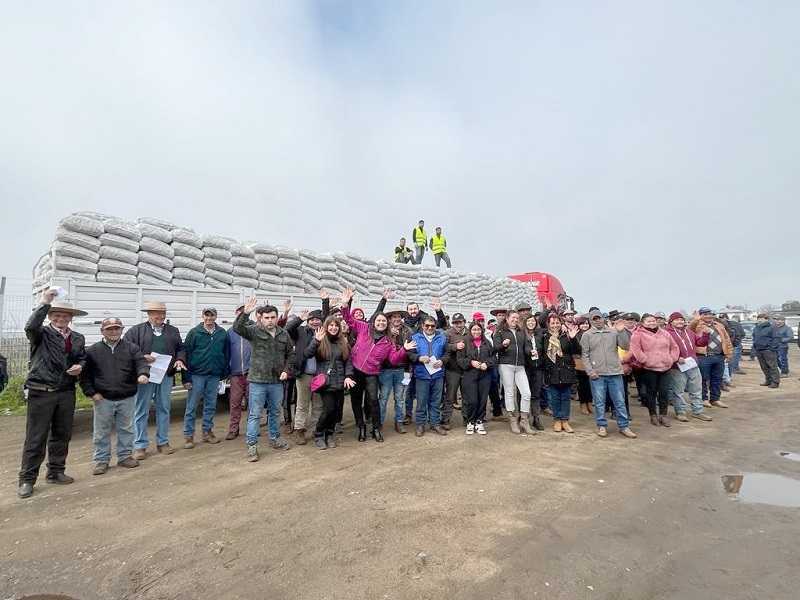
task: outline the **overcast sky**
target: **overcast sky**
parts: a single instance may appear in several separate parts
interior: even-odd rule
[[[436,1],[190,2],[4,2],[0,28],[0,192],[4,214],[0,274],[10,277],[12,291],[29,292],[31,267],[48,248],[60,217],[88,209],[131,219],[152,215],[208,233],[320,251],[351,250],[373,258],[390,259],[397,238],[409,236],[418,219],[443,228],[455,269],[501,275],[531,271],[553,272],[582,308],[662,310],[745,302],[752,306],[800,298],[798,283],[800,91],[800,2],[494,2]]]

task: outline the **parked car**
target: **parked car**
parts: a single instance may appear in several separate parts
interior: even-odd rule
[[[758,321],[742,321],[740,324],[745,331],[745,335],[741,343],[743,355],[746,355],[751,350],[753,342],[753,330]]]

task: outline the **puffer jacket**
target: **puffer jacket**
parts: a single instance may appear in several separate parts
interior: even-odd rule
[[[407,355],[404,348],[393,343],[388,336],[381,337],[377,342],[372,339],[370,323],[357,320],[352,316],[349,305],[343,305],[341,314],[351,330],[356,332],[357,337],[351,351],[351,356],[353,367],[368,375],[377,375],[380,371],[382,362],[388,358],[391,365],[401,365]]]
[[[514,330],[498,330],[493,336],[494,351],[498,353],[498,364],[507,364],[525,367],[526,361],[526,355],[529,357],[532,347],[521,328]],[[502,346],[505,339],[510,339],[511,343],[506,347]]]
[[[623,360],[623,362],[630,362],[640,368],[658,372],[666,372],[675,364],[680,356],[678,345],[671,335],[663,329],[659,329],[654,333],[638,325],[631,336],[630,345],[630,351]]]
[[[557,357],[554,363],[547,355],[547,351],[552,335],[549,330],[544,330],[542,336],[537,340],[539,344],[537,350],[540,357],[539,361],[544,374],[544,381],[547,385],[558,386],[570,386],[577,383],[577,377],[574,357],[581,355],[581,347],[577,337],[571,338],[565,333],[559,333],[559,340],[563,356]]]
[[[85,339],[83,335],[71,330],[69,334],[69,351],[66,350],[67,345],[64,337],[52,327],[42,325],[50,309],[50,304],[41,304],[28,320],[25,326],[25,332],[30,344],[30,363],[28,376],[26,380],[26,387],[42,391],[66,391],[75,389],[77,377],[65,374],[71,366],[78,364],[85,368],[87,359],[85,348]]]
[[[327,373],[329,382],[325,389],[327,391],[339,391],[344,390],[344,380],[347,378],[353,378],[353,367],[350,355],[346,360],[342,360],[340,348],[338,344],[332,344],[331,357],[327,360],[322,357],[319,353],[320,343],[315,337],[309,343],[304,351],[305,359],[315,357],[317,366],[316,370],[316,374]]]
[[[447,349],[447,343],[445,335],[441,332],[437,331],[433,338],[433,340],[429,342],[423,333],[415,333],[411,339],[417,343],[417,348],[409,353],[410,360],[414,363],[413,373],[415,378],[428,380],[443,378],[446,370],[443,368],[432,374],[427,369],[424,363],[419,362],[420,357],[425,356],[434,356],[443,363],[443,366],[446,365],[450,357],[450,353]]]
[[[471,361],[475,360],[482,363],[486,363],[489,369],[493,368],[497,362],[496,354],[493,347],[493,344],[484,337],[479,348],[471,339],[466,340],[464,349],[456,351],[456,359],[463,372],[475,369],[471,365]]]

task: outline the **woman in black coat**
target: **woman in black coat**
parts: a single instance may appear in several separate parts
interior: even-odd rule
[[[554,312],[547,316],[547,327],[541,338],[541,344],[538,350],[544,374],[544,381],[547,386],[548,396],[554,419],[554,432],[575,433],[569,423],[570,413],[571,391],[572,387],[577,381],[574,358],[581,355],[581,348],[577,336],[579,330],[577,326],[573,324],[565,327],[561,317]]]
[[[318,390],[322,399],[323,407],[314,432],[315,444],[318,449],[335,448],[334,432],[336,424],[340,417],[340,408],[343,404],[345,389],[351,389],[355,384],[348,340],[342,329],[339,321],[334,317],[329,316],[317,331],[314,338],[304,350],[306,358],[316,357],[317,366],[316,375],[326,374],[328,383]]]
[[[469,327],[469,333],[463,349],[457,351],[456,359],[458,364],[463,370],[461,382],[461,387],[466,425],[466,434],[470,435],[476,433],[484,436],[486,432],[483,422],[492,379],[492,369],[497,362],[492,343],[484,335],[484,327],[478,322],[472,322]]]

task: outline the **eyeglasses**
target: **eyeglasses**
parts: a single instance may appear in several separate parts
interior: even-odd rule
[[[428,328],[434,328],[437,326],[434,324],[426,324],[422,326],[427,329]]]

